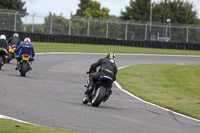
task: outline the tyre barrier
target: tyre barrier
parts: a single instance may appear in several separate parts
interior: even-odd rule
[[[26,37],[30,37],[33,42],[48,42],[67,43],[72,43],[87,44],[106,45],[128,46],[137,47],[154,48],[169,49],[173,49],[192,50],[200,50],[200,43],[190,43],[170,42],[152,41],[147,41],[129,40],[124,40],[108,38],[89,37],[83,36],[64,35],[53,35],[41,33],[20,32],[15,31],[20,34],[20,39],[22,40]],[[4,30],[0,30],[0,34],[3,34],[7,36],[7,38],[13,36],[14,31]]]

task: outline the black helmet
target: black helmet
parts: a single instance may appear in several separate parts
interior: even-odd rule
[[[108,58],[115,59],[116,57],[116,55],[114,53],[110,52],[108,54],[107,52],[106,58]]]

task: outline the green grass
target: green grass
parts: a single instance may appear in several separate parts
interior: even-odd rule
[[[42,52],[76,52],[95,53],[105,53],[110,52],[121,53],[125,53],[144,54],[166,54],[183,55],[200,55],[200,51],[184,50],[165,49],[146,48],[133,47],[123,46],[102,45],[96,45],[82,44],[78,44],[60,43],[48,43],[34,42],[32,43],[34,46],[35,50],[37,53]]]
[[[124,89],[145,100],[156,104],[190,116],[200,119],[200,65],[174,65],[158,64],[156,65],[140,65],[134,66],[119,70],[117,77],[117,79]]]
[[[11,120],[4,119],[0,119],[0,133],[79,133],[77,132],[68,130],[64,130],[55,128],[46,127],[42,126],[38,126],[22,123]]]

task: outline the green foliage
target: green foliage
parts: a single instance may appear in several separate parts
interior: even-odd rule
[[[90,35],[96,37],[100,37],[101,38],[106,37],[106,22],[99,22],[98,20],[94,20],[90,22]]]
[[[46,33],[50,33],[51,22],[52,20],[52,29],[53,33],[51,34],[68,34],[68,30],[69,20],[65,19],[62,15],[63,14],[57,15],[55,13],[53,14],[50,12],[48,16],[45,18],[44,31]]]
[[[170,18],[173,23],[186,24],[198,24],[199,22],[198,18],[197,13],[194,9],[193,11],[193,4],[188,1],[176,0],[167,0],[167,7],[166,14],[166,18]],[[128,6],[126,7],[126,11],[122,11],[121,14],[121,18],[125,20],[147,21],[149,21],[150,17],[150,0],[130,0],[130,6]],[[153,7],[152,12],[152,21],[157,22],[163,22],[164,12],[164,1],[160,1],[160,3],[157,3],[153,2],[152,5]]]
[[[25,12],[26,10],[26,8],[24,8],[25,2],[22,2],[22,0],[0,0],[0,9],[8,9],[17,11],[21,11]]]
[[[44,33],[44,25],[42,24],[35,24],[33,25],[34,27],[34,32],[37,33]],[[32,24],[27,24],[29,25],[24,25],[25,28],[26,26],[26,32],[32,32]]]
[[[88,35],[87,34],[88,21],[87,20],[83,18],[79,18],[79,20],[76,19],[72,19],[71,22],[71,35],[84,36]]]
[[[173,23],[186,24],[198,24],[199,22],[197,15],[197,13],[194,9],[193,11],[193,4],[188,1],[176,0],[168,0],[167,3],[167,5],[166,18],[170,18]],[[162,22],[163,22],[163,17],[164,3],[162,0],[159,4],[154,3],[153,10],[153,21]]]
[[[14,28],[15,15],[16,11],[22,11],[17,13],[19,14],[16,17],[16,23],[17,27],[21,28],[22,24],[21,17],[23,17],[26,11],[26,8],[24,8],[25,2],[22,2],[22,0],[0,0],[0,9],[2,9],[4,10],[1,10],[0,19],[1,30],[2,29],[11,30],[15,29]],[[8,13],[10,14],[7,14]]]
[[[150,0],[130,0],[130,6],[128,6],[126,7],[126,11],[123,12],[122,10],[121,14],[121,18],[125,20],[130,20],[145,21],[149,21],[150,4]]]
[[[74,16],[84,17],[89,18],[106,18],[106,20],[109,16],[109,9],[104,7],[102,8],[101,9],[101,4],[99,2],[91,0],[80,0],[79,9],[78,9],[76,14]]]
[[[80,0],[80,4],[79,5],[78,4],[79,8],[77,11],[76,16],[85,16],[83,14],[85,10],[89,7],[89,4],[90,0]]]
[[[157,26],[152,25],[152,29],[151,32],[160,33],[159,35],[164,37],[164,36],[168,36],[169,38],[169,28],[171,31],[171,41],[174,42],[186,42],[187,28],[187,26],[183,27],[173,27],[175,24],[179,24],[195,25],[200,23],[197,14],[196,10],[193,9],[193,5],[192,3],[188,1],[178,0],[167,0],[166,7],[166,19],[170,19],[172,27],[169,27],[169,23],[165,22],[163,22],[164,18],[164,12],[165,2],[163,1],[156,2],[152,2],[152,22],[157,23],[157,22],[161,23],[164,23],[165,28],[155,27]],[[125,20],[129,20],[140,21],[149,22],[150,18],[150,0],[130,0],[130,5],[126,7],[125,11],[121,11],[121,18]],[[128,39],[143,40],[144,37],[143,34],[145,31],[144,26],[143,28],[138,25],[139,26],[129,26],[128,31],[132,33],[128,33]],[[198,30],[190,29],[189,32],[189,42],[198,43],[200,39],[199,35],[198,37],[199,32]],[[167,35],[166,34],[167,31]]]
[[[126,11],[122,11],[121,13],[121,17],[120,18],[124,20],[128,20],[141,21],[149,21],[150,15],[150,0],[130,0],[130,6],[128,6],[126,7]],[[144,39],[145,27],[140,25],[129,25],[128,30],[128,37],[126,38],[133,40],[142,40]]]
[[[24,15],[25,17],[25,12],[18,12],[10,10],[3,10],[2,12],[1,10],[0,17],[0,29],[3,30],[14,30],[15,18],[15,13],[16,15],[16,30],[18,30],[22,28],[22,23],[21,19]]]

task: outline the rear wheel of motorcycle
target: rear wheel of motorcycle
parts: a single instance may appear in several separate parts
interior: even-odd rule
[[[97,107],[100,105],[103,100],[106,93],[106,88],[102,86],[100,86],[97,90],[93,98],[92,99],[92,106]]]
[[[3,58],[4,57],[0,56],[0,71],[1,69],[1,68],[3,64]]]
[[[27,62],[23,62],[21,68],[21,72],[20,73],[22,77],[25,77],[26,75],[27,70],[28,72],[28,63]]]

